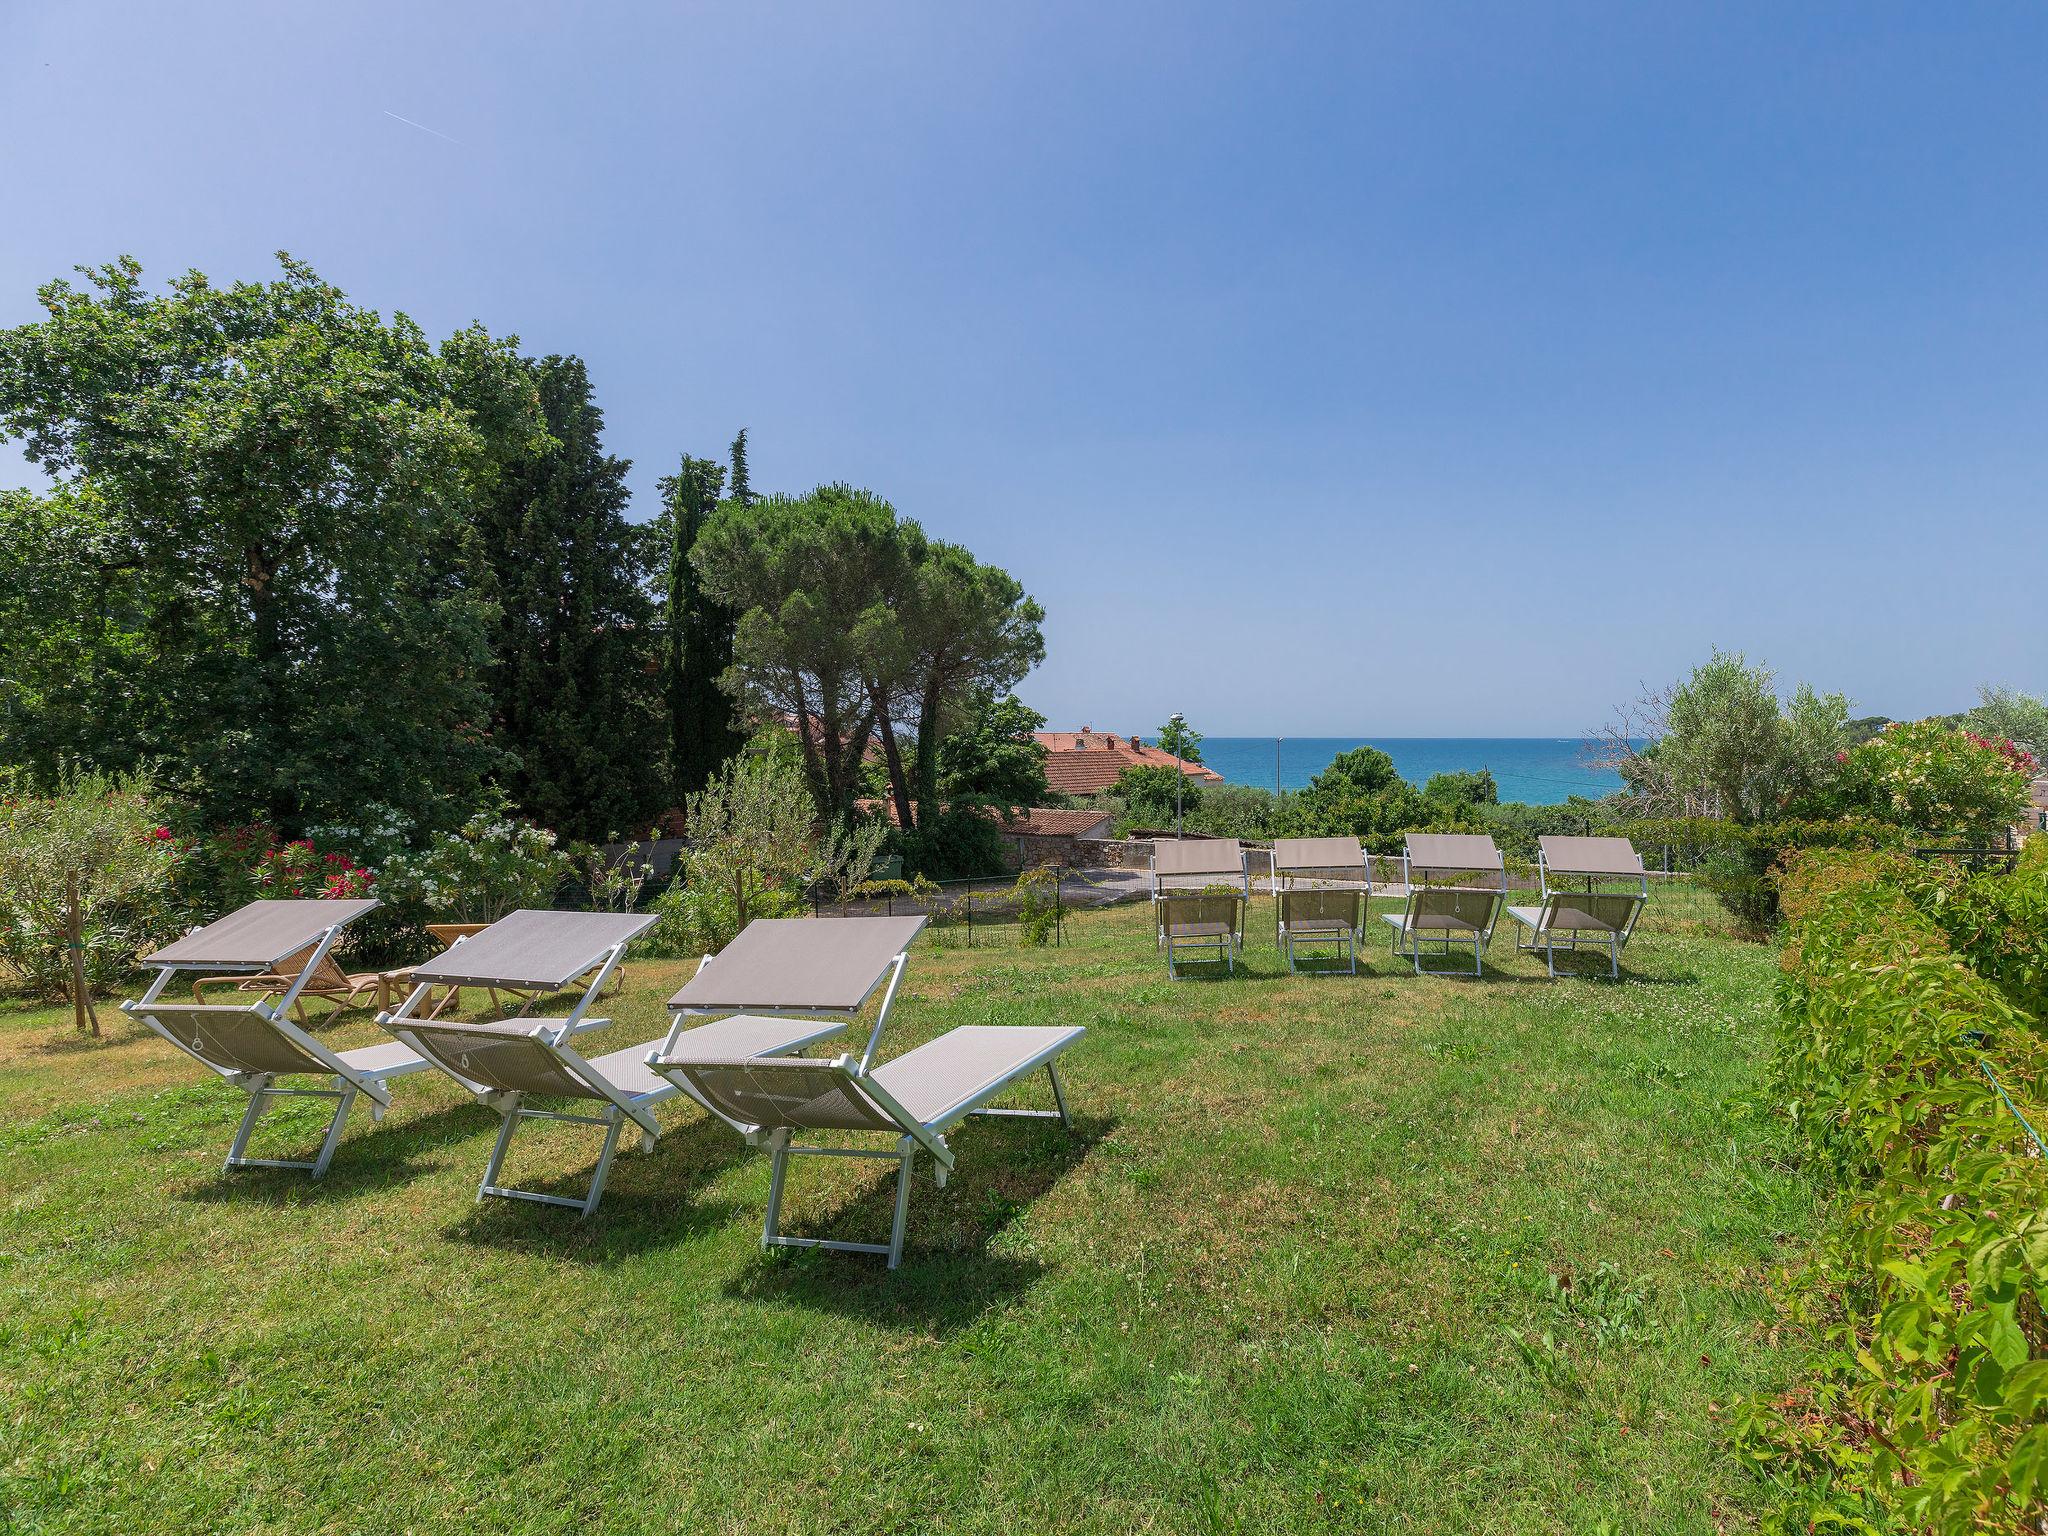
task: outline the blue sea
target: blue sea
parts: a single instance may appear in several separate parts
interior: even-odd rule
[[[1366,744],[1389,754],[1399,775],[1418,787],[1437,772],[1492,770],[1501,800],[1543,804],[1560,804],[1574,794],[1594,799],[1622,788],[1619,775],[1587,765],[1585,741],[1575,738],[1281,738],[1273,738],[1211,737],[1200,743],[1204,763],[1230,782],[1274,789],[1287,790],[1301,789],[1339,753]]]

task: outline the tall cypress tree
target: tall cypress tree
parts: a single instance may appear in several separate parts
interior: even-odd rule
[[[730,447],[731,468],[730,493],[731,499],[743,505],[751,505],[755,499],[750,482],[747,455],[747,431],[742,427]]]
[[[743,745],[745,738],[731,701],[718,682],[731,663],[736,615],[705,596],[691,555],[702,527],[716,507],[725,481],[725,467],[714,461],[684,455],[677,473],[660,481],[669,536],[666,606],[665,684],[670,716],[673,792],[677,797],[700,790]],[[735,469],[744,477],[744,434],[735,443]]]
[[[652,608],[641,586],[633,532],[626,518],[628,461],[602,451],[603,412],[595,404],[585,365],[575,356],[516,361],[536,389],[548,437],[502,445],[494,490],[477,512],[486,587],[499,609],[489,675],[493,741],[516,761],[499,775],[515,803],[538,822],[568,836],[601,841],[642,833],[661,806],[658,703],[651,675]]]

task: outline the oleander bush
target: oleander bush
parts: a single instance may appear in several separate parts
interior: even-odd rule
[[[392,857],[379,874],[378,890],[399,917],[409,922],[490,923],[517,909],[552,907],[559,889],[575,870],[572,859],[557,844],[555,834],[514,815],[502,792],[493,792],[459,830],[435,834],[420,852]]]
[[[1934,836],[1996,842],[2027,813],[2029,785],[2038,766],[2030,753],[2010,740],[1984,736],[1937,719],[1889,723],[1878,735],[1838,755],[1838,778],[1833,794],[1846,808]]]
[[[1755,1461],[1801,1491],[1785,1528],[1910,1529],[1948,1533],[2031,1530],[2048,1509],[2048,1164],[2020,1112],[2039,1125],[2048,1079],[2048,1045],[1998,986],[1976,972],[1907,888],[1920,878],[1895,853],[1864,851],[1795,853],[1779,879],[1788,925],[1770,1091],[1807,1157],[1840,1190],[1827,1232],[1792,1278],[1782,1302],[1820,1345],[1805,1385],[1777,1399],[1742,1404],[1737,1433]]]

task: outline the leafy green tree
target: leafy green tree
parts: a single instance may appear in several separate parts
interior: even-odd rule
[[[1177,803],[1183,819],[1198,812],[1203,801],[1203,788],[1197,782],[1187,779],[1170,766],[1140,765],[1124,769],[1110,787],[1109,793],[1123,808],[1122,829],[1172,827]]]
[[[725,470],[714,461],[684,456],[676,474],[660,480],[667,537],[665,599],[665,682],[671,729],[670,757],[675,786],[685,795],[705,787],[744,744],[745,735],[722,679],[732,665],[736,615],[732,607],[706,591],[695,555],[705,527],[717,508]],[[744,469],[744,446],[736,441],[736,467]]]
[[[1336,755],[1327,766],[1310,781],[1302,793],[1330,796],[1341,794],[1362,795],[1379,794],[1403,785],[1390,756],[1382,750],[1368,746],[1361,746]]]
[[[2041,698],[2007,686],[1987,684],[1979,686],[1979,703],[1965,715],[1963,722],[1968,729],[1988,738],[2009,740],[2038,760],[2048,759],[2048,705]]]
[[[1609,761],[1622,775],[1637,808],[1653,815],[1706,815],[1748,823],[1768,820],[1815,805],[1825,793],[1847,744],[1848,702],[1841,694],[1822,694],[1801,683],[1788,703],[1781,705],[1769,667],[1749,664],[1742,654],[1717,651],[1684,681],[1643,701],[1627,719],[1608,728]]]
[[[1339,754],[1299,792],[1292,795],[1273,815],[1275,835],[1345,835],[1361,837],[1383,851],[1397,843],[1400,833],[1445,819],[1449,802],[1437,801],[1434,815],[1430,804],[1396,772],[1391,758],[1381,750],[1366,745]]]
[[[820,863],[813,807],[803,775],[772,759],[740,757],[724,766],[701,791],[689,796],[686,805],[689,830],[685,865],[688,884],[709,887],[730,903],[732,933],[738,933],[758,913],[765,897],[795,890]]]
[[[730,471],[729,492],[731,498],[743,505],[751,505],[755,498],[750,479],[747,449],[747,432],[743,427],[737,434],[730,447]]]
[[[150,621],[153,606],[171,598],[134,549],[123,518],[108,508],[92,484],[75,478],[42,497],[25,490],[0,490],[0,757],[42,785],[55,786],[66,762],[96,764],[107,772],[128,772],[143,764],[152,744],[176,739],[179,726],[153,682],[161,660]]]
[[[1204,735],[1191,729],[1182,716],[1174,716],[1157,729],[1155,745],[1162,751],[1179,757],[1182,761],[1200,764],[1202,760],[1200,745]]]
[[[522,432],[506,444],[493,484],[476,506],[479,589],[497,608],[489,672],[493,739],[508,755],[500,778],[524,813],[567,836],[602,841],[643,831],[663,805],[661,721],[654,683],[653,609],[642,586],[638,545],[626,517],[628,461],[602,451],[603,420],[581,359],[554,356],[503,362],[528,380],[538,399],[547,436],[537,442]]]
[[[1014,694],[999,696],[984,687],[973,694],[960,727],[940,741],[938,752],[940,793],[946,803],[987,805],[1007,810],[1044,804],[1050,795],[1045,769],[1046,749],[1033,735],[1045,725],[1045,717],[1022,703]]]
[[[42,538],[23,559],[53,558],[115,597],[118,615],[90,631],[94,669],[137,695],[107,710],[116,730],[146,727],[142,740],[109,740],[96,718],[52,719],[68,692],[51,681],[46,643],[11,634],[0,641],[0,676],[27,675],[6,717],[31,762],[60,753],[89,766],[155,759],[168,786],[195,794],[216,821],[266,817],[289,828],[371,802],[392,805],[424,825],[457,820],[495,759],[487,738],[488,603],[471,589],[470,503],[488,466],[470,413],[451,396],[449,371],[411,320],[362,310],[303,264],[283,255],[280,279],[217,287],[195,271],[151,294],[132,258],[85,270],[82,288],[59,280],[39,290],[47,318],[0,333],[0,430],[60,484],[52,498],[10,499],[6,533]],[[60,623],[80,626],[75,600]]]
[[[1007,693],[1044,659],[1043,610],[1007,571],[977,561],[961,546],[933,541],[915,561],[908,625],[913,642],[906,686],[915,708],[916,751],[913,790],[921,816],[939,803],[942,743],[982,698]]]
[[[1456,807],[1490,806],[1499,804],[1497,783],[1488,768],[1475,771],[1457,771],[1434,774],[1426,781],[1421,792],[1424,800],[1433,806],[1444,805]]]
[[[70,998],[79,1032],[97,1036],[100,1031],[90,994],[94,985],[112,983],[132,967],[136,952],[175,932],[170,896],[178,848],[168,829],[158,826],[150,783],[143,776],[64,771],[46,796],[24,791],[9,777],[0,777],[0,963],[45,998]]]
[[[862,788],[864,754],[875,743],[899,824],[910,831],[939,805],[940,743],[960,722],[979,691],[1006,693],[1043,655],[1042,612],[1008,573],[979,563],[961,547],[927,539],[921,527],[872,493],[833,484],[806,496],[726,501],[699,540],[697,562],[709,594],[740,613],[728,686],[756,710],[787,719],[798,733],[821,815],[836,820]]]
[[[872,668],[876,633],[889,634],[891,620],[883,609],[904,590],[905,546],[894,510],[874,494],[834,484],[800,497],[764,496],[747,505],[728,499],[704,525],[693,556],[707,595],[740,614],[726,686],[754,714],[784,721],[797,736],[805,771],[821,820],[837,821],[847,813],[859,790],[862,759],[876,732],[877,694],[892,705],[902,686],[900,677],[876,680]]]

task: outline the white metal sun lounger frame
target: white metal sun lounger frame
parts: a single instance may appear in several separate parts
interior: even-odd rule
[[[1275,839],[1270,880],[1275,902],[1275,939],[1291,974],[1299,973],[1297,949],[1335,946],[1349,973],[1355,975],[1372,893],[1370,857],[1355,839],[1334,837],[1326,839]],[[1351,897],[1353,904],[1350,920],[1341,928],[1320,927],[1304,928],[1289,920],[1290,910],[1301,898]],[[1287,850],[1290,857],[1306,855],[1312,843],[1341,844],[1358,862],[1282,863],[1283,843],[1291,845]],[[1318,916],[1307,921],[1325,924],[1330,919]],[[1326,974],[1319,970],[1307,974]]]
[[[379,1024],[501,1116],[501,1126],[476,1197],[478,1203],[488,1196],[573,1208],[588,1216],[599,1202],[624,1124],[630,1119],[639,1129],[641,1150],[652,1151],[660,1126],[645,1106],[652,1101],[624,1094],[567,1042],[576,1034],[610,1026],[610,1017],[587,1017],[588,1010],[624,957],[627,941],[609,945],[598,962],[585,989],[563,1021],[538,1020],[525,1036],[553,1057],[571,1075],[589,1086],[607,1106],[598,1116],[526,1107],[524,1091],[497,1089],[467,1080],[406,1024],[431,1024],[435,1031],[502,1040],[501,1030],[454,1021],[413,1019],[413,1010],[429,997],[436,983],[430,980],[417,983],[397,1011],[377,1015]],[[586,1195],[576,1198],[517,1189],[497,1182],[516,1129],[523,1119],[603,1126],[607,1134]],[[453,954],[467,940],[459,938],[447,953]]]
[[[1427,967],[1422,963],[1426,945],[1441,946],[1436,952],[1448,960],[1455,946],[1472,945],[1474,962],[1472,976],[1483,976],[1483,959],[1506,901],[1508,888],[1505,864],[1495,848],[1489,863],[1467,865],[1451,856],[1425,862],[1417,860],[1412,848],[1404,848],[1402,858],[1405,893],[1402,912],[1381,914],[1392,930],[1391,953],[1398,958],[1410,958],[1416,974],[1463,975],[1462,967]],[[1417,927],[1417,919],[1446,892],[1460,895],[1475,894],[1489,897],[1484,923],[1476,923],[1469,933],[1453,929],[1431,930]],[[1433,882],[1430,876],[1443,873],[1490,878],[1486,884]]]
[[[1626,946],[1647,903],[1649,891],[1648,871],[1634,872],[1561,871],[1565,877],[1584,879],[1586,888],[1581,893],[1554,886],[1546,854],[1539,845],[1538,858],[1541,900],[1533,922],[1524,909],[1507,907],[1508,914],[1516,923],[1516,947],[1519,952],[1543,952],[1549,977],[1556,978],[1555,955],[1559,948],[1576,953],[1581,948],[1609,951],[1611,979],[1619,980],[1619,955]],[[1571,901],[1591,896],[1630,901],[1630,908],[1620,927],[1578,928],[1558,925],[1555,920],[1561,911],[1570,910]],[[1594,880],[1631,880],[1639,882],[1637,892],[1593,892]],[[1598,934],[1598,938],[1580,939],[1582,933]],[[1561,940],[1556,936],[1561,933],[1570,935]]]
[[[863,1073],[869,1069],[884,1033],[908,959],[908,947],[897,952],[863,995],[851,1007],[773,1007],[769,1014],[778,1019],[819,1021],[821,1027],[814,1035],[769,1055],[785,1056],[841,1032],[863,1010],[876,989],[886,984],[883,999],[857,1064]],[[675,1020],[668,1035],[645,1058],[647,1066],[670,1082],[674,1091],[684,1093],[708,1113],[751,1141],[757,1128],[718,1109],[682,1074],[664,1066],[664,1059],[675,1055],[693,1031],[716,1018],[731,1017],[752,1012],[751,1006],[735,1004],[712,1007],[672,1006]],[[708,955],[701,958],[697,975],[713,964],[717,956]]]
[[[1155,839],[1148,861],[1149,894],[1153,904],[1155,919],[1155,948],[1163,947],[1166,938],[1160,904],[1163,896],[1208,894],[1207,886],[1234,886],[1247,908],[1251,893],[1250,852],[1237,839],[1187,839],[1191,843],[1238,842],[1238,860],[1234,878],[1228,865],[1211,870],[1161,872],[1158,867],[1157,844],[1163,840]],[[1164,882],[1172,880],[1201,880],[1201,884],[1170,885]],[[1237,925],[1240,931],[1238,948],[1241,948],[1241,920]]]
[[[345,923],[334,923],[319,933],[305,965],[274,1004],[260,998],[247,1004],[167,1003],[160,1000],[165,987],[181,970],[198,970],[216,974],[263,974],[265,964],[208,962],[163,964],[141,998],[124,1000],[119,1008],[184,1054],[247,1094],[248,1103],[222,1169],[260,1167],[308,1170],[316,1180],[328,1170],[352,1108],[359,1096],[369,1100],[373,1123],[380,1120],[391,1102],[387,1081],[425,1069],[431,1064],[422,1057],[371,1067],[332,1050],[288,1017],[302,990],[342,934]],[[161,1022],[160,1016],[252,1016],[309,1061],[305,1074],[332,1076],[332,1088],[276,1087],[276,1079],[291,1074],[281,1070],[251,1071],[221,1065],[187,1043]],[[258,1121],[274,1100],[299,1097],[334,1099],[337,1104],[316,1156],[310,1160],[251,1158],[245,1153]]]
[[[1071,1132],[1072,1120],[1057,1069],[1057,1058],[1086,1032],[1081,1026],[1062,1031],[1058,1038],[969,1095],[926,1120],[916,1117],[874,1077],[866,1065],[844,1054],[828,1062],[759,1058],[743,1063],[667,1060],[655,1064],[664,1075],[687,1076],[694,1071],[744,1065],[750,1072],[828,1074],[851,1099],[865,1101],[901,1129],[894,1149],[797,1145],[790,1127],[744,1129],[748,1143],[771,1154],[770,1188],[761,1241],[763,1248],[814,1248],[883,1255],[892,1271],[901,1264],[914,1160],[920,1149],[932,1156],[935,1187],[944,1188],[958,1158],[946,1139],[946,1132],[970,1117],[1056,1120]],[[866,1243],[835,1239],[792,1237],[781,1232],[781,1210],[790,1158],[804,1156],[857,1158],[898,1164],[891,1231],[888,1243]],[[1046,1071],[1056,1108],[1049,1110],[987,1107],[990,1102],[1042,1068]],[[738,1124],[731,1115],[720,1115],[729,1124]]]

